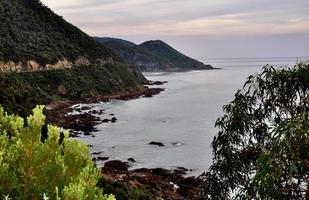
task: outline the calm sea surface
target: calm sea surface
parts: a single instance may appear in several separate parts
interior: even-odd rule
[[[148,79],[156,81],[167,81],[169,82],[161,87],[167,89],[160,94],[151,98],[143,98],[127,101],[113,101],[109,103],[95,104],[95,108],[100,109],[105,109],[107,114],[114,114],[118,118],[118,122],[114,124],[104,124],[98,125],[99,132],[94,133],[95,137],[84,137],[80,139],[94,146],[90,149],[94,152],[103,151],[102,156],[107,156],[111,159],[117,159],[125,161],[129,158],[133,157],[136,161],[131,168],[151,168],[158,167],[169,168],[184,167],[192,170],[189,175],[199,175],[208,169],[211,164],[212,158],[212,154],[211,143],[217,131],[214,127],[215,122],[218,117],[222,115],[222,106],[230,102],[236,90],[242,87],[245,80],[249,75],[259,72],[264,64],[264,60],[255,60],[251,62],[243,60],[228,60],[209,60],[216,67],[222,67],[222,70],[196,71],[181,73],[161,73],[145,74]],[[282,61],[274,60],[270,64],[291,65],[295,64],[296,58],[294,59],[287,59]],[[148,145],[150,141],[155,141],[164,143],[166,147],[159,147]]]

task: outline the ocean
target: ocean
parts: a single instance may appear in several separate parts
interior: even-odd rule
[[[155,168],[159,167],[171,169],[179,167],[183,167],[192,170],[187,174],[197,176],[208,170],[212,162],[212,153],[211,142],[218,131],[214,126],[217,118],[223,115],[222,106],[230,102],[237,89],[241,89],[245,81],[248,76],[259,72],[265,64],[269,63],[277,67],[282,66],[286,67],[295,65],[298,58],[257,58],[248,59],[210,59],[205,62],[222,69],[215,70],[166,73],[146,73],[145,76],[149,79],[155,81],[168,81],[168,83],[162,86],[155,86],[165,88],[164,92],[151,98],[143,98],[127,101],[114,100],[108,103],[101,103],[92,105],[98,109],[105,109],[107,114],[114,114],[118,119],[117,123],[100,124],[96,127],[99,131],[94,133],[95,137],[84,137],[79,138],[92,146],[91,151],[96,152],[102,152],[102,156],[106,156],[113,160],[117,159],[125,161],[129,158],[133,158],[137,161],[132,164],[131,168]],[[149,145],[152,141],[164,143],[165,147],[161,147]],[[103,162],[98,164],[103,166]]]

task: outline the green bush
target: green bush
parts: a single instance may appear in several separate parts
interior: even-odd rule
[[[42,136],[42,131],[45,124],[45,116],[42,114],[43,106],[38,106],[33,111],[33,115],[27,117],[26,122],[21,117],[6,114],[2,108],[0,108],[0,129],[1,133],[0,138],[0,196],[4,198],[19,199],[23,200],[48,198],[60,200],[112,200],[115,198],[111,195],[109,196],[103,195],[102,191],[96,186],[99,176],[99,171],[91,160],[87,145],[69,138],[67,132],[61,133],[59,128],[47,124],[47,136],[44,140]]]

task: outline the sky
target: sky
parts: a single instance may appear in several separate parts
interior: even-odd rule
[[[157,39],[163,40],[185,53],[198,59],[215,58],[265,57],[294,57],[309,56],[309,0],[42,0],[42,2],[64,18],[92,36],[106,36],[126,39],[136,43],[140,43],[146,40]]]

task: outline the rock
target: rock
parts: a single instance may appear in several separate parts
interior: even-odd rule
[[[92,110],[88,112],[91,114],[96,115],[100,115],[104,114],[104,110]]]
[[[144,95],[145,98],[149,98],[153,97],[153,95],[149,93]]]
[[[97,157],[97,160],[102,161],[110,160],[109,159],[109,157]]]
[[[186,175],[186,174],[189,170],[183,167],[178,167],[172,171],[174,171],[174,173],[182,175]]]
[[[169,170],[161,168],[154,168],[156,169],[152,169],[151,172],[156,175],[163,176],[168,176],[172,174],[173,173]]]
[[[103,153],[102,151],[98,152],[93,152],[92,155],[99,155]]]
[[[109,161],[104,164],[104,168],[107,168],[119,171],[128,171],[128,167],[127,164],[119,160],[112,160],[114,161]]]
[[[133,162],[133,163],[137,161],[133,158],[129,158],[128,160],[129,162]]]
[[[149,98],[154,96],[155,95],[156,95],[162,92],[163,91],[165,90],[161,88],[147,88],[147,89],[144,94],[143,97]]]
[[[102,123],[107,123],[111,121],[108,119],[104,119],[103,118]]]
[[[167,81],[148,81],[146,85],[162,85],[168,83]]]
[[[80,108],[82,111],[91,110],[93,108],[89,106],[84,106]]]
[[[97,118],[94,116],[88,113],[82,113],[84,114],[70,115],[69,115],[64,118],[58,120],[61,120],[61,125],[63,122],[63,126],[62,127],[66,129],[71,129],[75,131],[90,132],[96,131],[95,130],[94,126],[97,125],[97,121],[96,123]]]
[[[114,116],[116,114],[109,114],[110,116]]]
[[[103,115],[105,110],[100,110],[96,113],[99,115]]]
[[[157,142],[153,141],[149,143],[149,145],[153,145],[161,147],[165,146],[163,143],[159,142]]]
[[[115,117],[114,117],[110,120],[112,123],[116,123],[118,119]]]
[[[92,134],[88,132],[84,132],[84,135],[87,136],[91,136]]]

